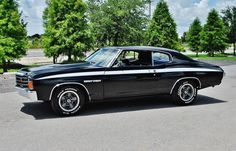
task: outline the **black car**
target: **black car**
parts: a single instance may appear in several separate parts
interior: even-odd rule
[[[163,48],[138,46],[132,46],[128,47],[107,47],[99,49],[88,57],[83,62],[72,64],[59,64],[27,69],[22,69],[16,73],[16,88],[20,94],[34,100],[50,101],[53,110],[59,114],[69,115],[76,114],[84,106],[86,102],[95,102],[133,97],[137,97],[161,95],[171,95],[175,103],[182,105],[186,105],[192,103],[196,100],[198,90],[208,87],[213,87],[220,84],[223,78],[224,72],[220,67],[213,65],[193,60],[177,51]]]

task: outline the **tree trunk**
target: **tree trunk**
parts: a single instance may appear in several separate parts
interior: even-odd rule
[[[209,50],[209,55],[210,57],[214,57],[214,51],[212,49],[210,52]]]
[[[225,54],[225,50],[221,50],[221,54]]]
[[[72,55],[70,50],[68,53],[68,62],[71,62],[72,60]]]
[[[114,46],[118,46],[118,38],[119,34],[118,31],[115,35],[114,40]]]
[[[234,56],[236,55],[236,43],[233,44]]]
[[[198,55],[198,51],[196,51],[196,57],[200,56]]]
[[[53,64],[56,64],[56,56],[54,54],[53,59]]]
[[[7,72],[7,67],[6,60],[4,58],[2,61],[3,72]]]
[[[109,37],[108,40],[108,46],[110,46],[111,41]]]
[[[73,55],[74,59],[74,61],[77,61],[78,57],[75,55]]]
[[[9,67],[11,62],[9,59],[7,62],[7,66]]]

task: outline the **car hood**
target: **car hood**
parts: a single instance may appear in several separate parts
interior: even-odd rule
[[[45,76],[49,76],[51,75],[67,73],[82,72],[91,70],[96,70],[100,68],[102,68],[93,65],[88,62],[80,62],[82,63],[66,64],[61,64],[47,65],[39,67],[29,68],[23,68],[19,71],[22,72],[27,72],[31,78],[35,79],[40,78]]]

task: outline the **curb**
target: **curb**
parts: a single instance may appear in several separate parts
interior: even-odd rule
[[[15,72],[7,72],[3,73],[3,75],[15,75],[17,73]]]

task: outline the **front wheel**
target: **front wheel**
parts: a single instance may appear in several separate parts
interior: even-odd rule
[[[196,101],[197,95],[197,87],[195,83],[190,81],[182,81],[178,83],[177,83],[171,95],[174,102],[175,103],[181,105],[187,105],[192,103]]]
[[[85,101],[85,97],[83,92],[77,88],[73,87],[63,87],[65,88],[60,88],[54,93],[53,98],[51,101],[51,105],[54,112],[60,115],[73,115],[78,113],[84,105]]]

